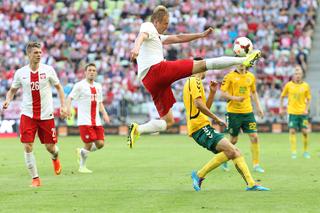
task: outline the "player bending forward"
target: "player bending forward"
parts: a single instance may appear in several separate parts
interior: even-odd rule
[[[174,124],[174,119],[171,108],[176,101],[171,88],[172,83],[180,79],[199,73],[214,69],[223,69],[235,65],[243,64],[248,67],[252,66],[255,61],[260,57],[260,51],[255,51],[246,57],[225,57],[213,58],[197,61],[189,59],[173,61],[168,61],[164,60],[163,51],[163,45],[187,42],[206,37],[213,32],[212,27],[201,33],[174,35],[162,35],[168,27],[169,19],[168,9],[163,6],[157,6],[151,17],[151,22],[146,22],[141,25],[140,32],[135,42],[134,47],[131,52],[131,60],[137,59],[138,69],[138,76],[146,89],[151,95],[160,117],[160,119],[150,121],[144,124],[140,125],[133,123],[129,126],[128,144],[131,149],[136,139],[141,133],[152,133],[166,130],[170,126]]]
[[[51,66],[40,63],[42,53],[40,43],[34,42],[29,42],[26,49],[27,55],[29,59],[29,64],[19,69],[15,72],[13,81],[11,87],[6,96],[6,99],[3,105],[3,109],[7,109],[14,96],[20,87],[22,90],[22,97],[23,95],[20,123],[20,141],[24,144],[25,156],[25,162],[30,174],[32,178],[32,187],[39,187],[41,184],[37,169],[36,162],[33,152],[33,143],[35,138],[35,134],[38,133],[38,136],[42,144],[45,144],[47,150],[51,155],[55,173],[58,176],[61,172],[61,166],[58,157],[59,148],[55,145],[57,142],[57,137],[55,127],[53,112],[52,85],[57,89],[61,105],[60,112],[62,118],[66,117],[65,100],[63,90],[55,71]]]
[[[256,183],[252,177],[244,158],[241,154],[238,148],[237,148],[224,137],[223,134],[217,133],[213,127],[211,127],[209,117],[221,125],[225,125],[223,121],[211,112],[210,108],[212,104],[217,87],[217,82],[211,82],[209,95],[207,102],[206,99],[204,89],[201,80],[205,78],[205,73],[200,73],[194,75],[188,79],[184,86],[183,95],[184,104],[186,109],[186,114],[188,133],[198,144],[216,154],[206,165],[197,172],[193,171],[191,175],[193,182],[193,186],[196,191],[201,190],[201,184],[207,174],[214,169],[231,159],[238,171],[244,179],[247,185],[246,191],[269,191],[270,189],[264,187],[256,184]]]
[[[77,125],[78,123],[81,138],[84,143],[84,147],[80,149],[79,147],[77,150],[79,165],[79,172],[84,173],[92,173],[92,171],[86,168],[86,160],[88,156],[89,152],[93,152],[100,149],[104,146],[104,129],[102,125],[99,112],[101,112],[103,116],[105,122],[109,123],[109,117],[103,105],[102,98],[102,89],[101,84],[94,81],[97,75],[97,72],[95,64],[91,63],[85,66],[85,79],[75,84],[67,100],[67,113],[69,117],[71,114],[71,104],[72,100],[76,100],[78,104],[78,108]]]

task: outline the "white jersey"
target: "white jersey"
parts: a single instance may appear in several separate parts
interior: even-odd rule
[[[69,96],[73,99],[77,101],[78,108],[78,112],[77,121],[78,126],[83,125],[97,126],[101,126],[101,121],[99,111],[99,105],[102,101],[102,87],[100,83],[94,82],[91,84],[85,79],[75,84]]]
[[[140,48],[138,58],[137,56],[138,72],[138,77],[140,80],[144,78],[152,65],[159,63],[164,60],[163,51],[163,47],[162,42],[169,36],[161,35],[160,35],[153,24],[154,23],[148,22],[146,22],[142,24],[140,29],[140,33],[143,32],[148,33],[148,37],[142,44]]]
[[[29,64],[19,69],[15,72],[14,77],[12,84],[12,88],[22,88],[23,97],[22,104],[21,114],[25,115],[31,118],[39,120],[47,120],[53,118],[53,105],[52,90],[52,86],[59,84],[59,80],[55,71],[51,66],[44,64],[40,63],[37,71],[32,71]]]

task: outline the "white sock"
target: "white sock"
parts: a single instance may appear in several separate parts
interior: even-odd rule
[[[28,170],[29,170],[29,173],[33,179],[34,178],[39,177],[37,169],[35,157],[34,158],[33,152],[28,153],[26,152],[24,153],[25,161],[26,165]]]
[[[97,150],[97,148],[95,144],[96,143],[92,143],[92,145],[90,151],[91,152],[93,152]]]
[[[137,129],[140,134],[145,133],[153,133],[161,131],[165,131],[167,128],[167,124],[165,120],[151,120],[145,124],[139,125]]]
[[[231,57],[223,56],[221,57],[205,59],[206,65],[207,70],[220,69],[222,69],[227,68],[231,66],[238,65],[242,64],[246,59],[246,57]]]
[[[59,151],[59,149],[57,145],[55,145],[55,151],[52,155],[51,153],[51,157],[53,160],[57,159]]]
[[[80,168],[85,167],[87,156],[88,158],[88,153],[91,151],[84,149],[86,148],[81,148],[80,151]]]

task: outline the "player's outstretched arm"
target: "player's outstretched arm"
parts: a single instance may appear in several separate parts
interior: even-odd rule
[[[104,121],[107,123],[110,123],[110,119],[106,110],[105,109],[105,108],[102,102],[101,102],[99,106],[99,111],[102,113]]]
[[[7,109],[9,105],[12,100],[18,89],[19,88],[15,88],[11,87],[7,93],[6,98],[6,99],[3,104],[3,110]]]
[[[148,33],[144,32],[140,32],[138,36],[135,41],[134,47],[131,51],[130,56],[130,60],[133,61],[136,59],[139,53],[140,48],[145,39],[147,39],[149,37]]]
[[[179,43],[190,42],[190,41],[206,37],[212,33],[214,29],[212,27],[208,28],[208,29],[201,33],[186,34],[174,35],[170,35],[161,43],[166,44],[170,44]]]
[[[199,97],[194,100],[195,105],[200,111],[201,112],[211,118],[220,125],[222,126],[226,126],[225,122],[210,111],[210,110],[202,100],[201,97]]]
[[[65,101],[65,97],[63,89],[60,83],[58,84],[56,84],[55,87],[57,90],[60,102],[61,107],[60,108],[60,115],[62,119],[66,118],[67,116]]]

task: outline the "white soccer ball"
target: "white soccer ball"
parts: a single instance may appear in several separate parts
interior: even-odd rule
[[[251,40],[246,37],[238,37],[234,42],[233,50],[236,55],[242,57],[244,57],[253,50],[253,45],[251,41]]]

